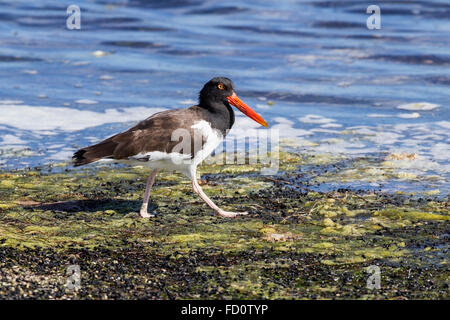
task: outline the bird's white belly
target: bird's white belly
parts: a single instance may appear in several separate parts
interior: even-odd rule
[[[149,152],[144,154],[142,153],[129,158],[124,163],[141,166],[145,166],[156,169],[165,169],[171,171],[178,171],[184,174],[190,179],[194,177],[196,173],[196,167],[212,153],[223,140],[223,137],[220,131],[213,129],[208,121],[202,120],[191,127],[192,128],[203,136],[206,140],[201,149],[196,152],[193,158],[191,158],[191,154],[185,154],[178,152],[171,152],[169,153],[157,151]],[[148,161],[141,161],[136,159],[148,157]],[[189,146],[191,145],[189,141]]]

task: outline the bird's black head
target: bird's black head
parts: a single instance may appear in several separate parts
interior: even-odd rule
[[[234,113],[230,105],[233,105],[246,115],[263,126],[267,127],[268,125],[264,119],[253,110],[236,95],[233,82],[229,79],[224,77],[215,77],[206,83],[200,93],[199,99],[200,107],[207,109],[215,113],[223,113],[225,110],[230,116],[230,129],[234,122]]]
[[[232,96],[234,92],[234,86],[233,82],[229,79],[224,77],[215,77],[206,83],[200,92],[199,100],[201,106],[209,107],[215,105],[215,104],[228,105],[227,97]]]

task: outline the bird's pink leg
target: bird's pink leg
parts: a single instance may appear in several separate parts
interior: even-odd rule
[[[144,218],[154,217],[154,215],[150,215],[147,211],[148,203],[150,195],[150,191],[155,181],[156,176],[159,171],[159,169],[154,169],[149,176],[147,180],[145,192],[142,205],[140,211],[140,215],[143,219]]]
[[[238,215],[245,215],[249,213],[247,212],[231,212],[225,211],[221,209],[216,205],[214,203],[203,191],[201,187],[194,176],[192,180],[192,185],[194,190],[211,208],[220,215],[224,217],[235,217]]]

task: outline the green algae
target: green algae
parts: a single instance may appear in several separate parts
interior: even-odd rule
[[[374,214],[375,216],[380,215],[384,216],[388,216],[394,219],[421,220],[439,220],[446,221],[450,220],[450,216],[446,215],[439,214],[431,212],[412,210],[409,208],[388,208],[380,211],[376,211]],[[447,213],[448,215],[448,210]]]
[[[47,269],[64,273],[65,264],[58,262],[73,259],[89,272],[80,298],[105,298],[105,293],[97,290],[98,275],[105,287],[114,287],[113,277],[127,277],[134,284],[119,293],[122,298],[150,296],[160,298],[265,298],[274,299],[297,298],[395,298],[398,292],[407,297],[445,298],[445,286],[448,276],[447,242],[449,213],[448,199],[415,200],[407,195],[335,190],[328,192],[297,189],[299,182],[291,178],[302,166],[327,167],[343,159],[324,155],[302,155],[282,151],[279,155],[279,175],[266,176],[258,174],[265,164],[250,164],[222,166],[215,163],[199,167],[199,174],[204,182],[203,189],[220,206],[227,210],[248,211],[249,215],[231,219],[218,217],[193,193],[190,183],[177,173],[160,173],[152,191],[150,207],[158,216],[149,220],[140,219],[137,214],[149,169],[141,168],[94,167],[73,171],[69,169],[56,173],[33,171],[4,172],[0,174],[0,255],[5,252],[6,257],[0,264],[4,274],[13,275],[12,262],[18,263],[20,272],[34,279],[42,262],[41,254],[47,250],[55,266]],[[371,264],[379,265],[389,284],[377,292],[367,290],[365,268]],[[360,159],[351,167],[337,173],[339,178],[370,180],[380,172],[358,169],[368,160]],[[409,283],[397,275],[413,272],[421,280],[423,267],[431,270],[433,285],[431,292],[425,279],[422,286]],[[22,284],[3,276],[0,297],[6,297],[14,291],[8,289]],[[336,173],[320,171],[315,180],[324,182],[336,178]],[[35,255],[32,264],[22,262]],[[61,297],[73,297],[62,290]],[[50,274],[45,283],[55,280]],[[35,289],[46,297],[49,293]]]

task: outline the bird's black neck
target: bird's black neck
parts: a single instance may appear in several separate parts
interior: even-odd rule
[[[202,109],[206,111],[209,116],[209,122],[211,122],[212,127],[220,131],[225,135],[227,131],[234,125],[235,119],[234,111],[230,105],[221,101],[216,101],[212,102],[210,101],[206,103],[200,100],[200,104],[199,105]]]

